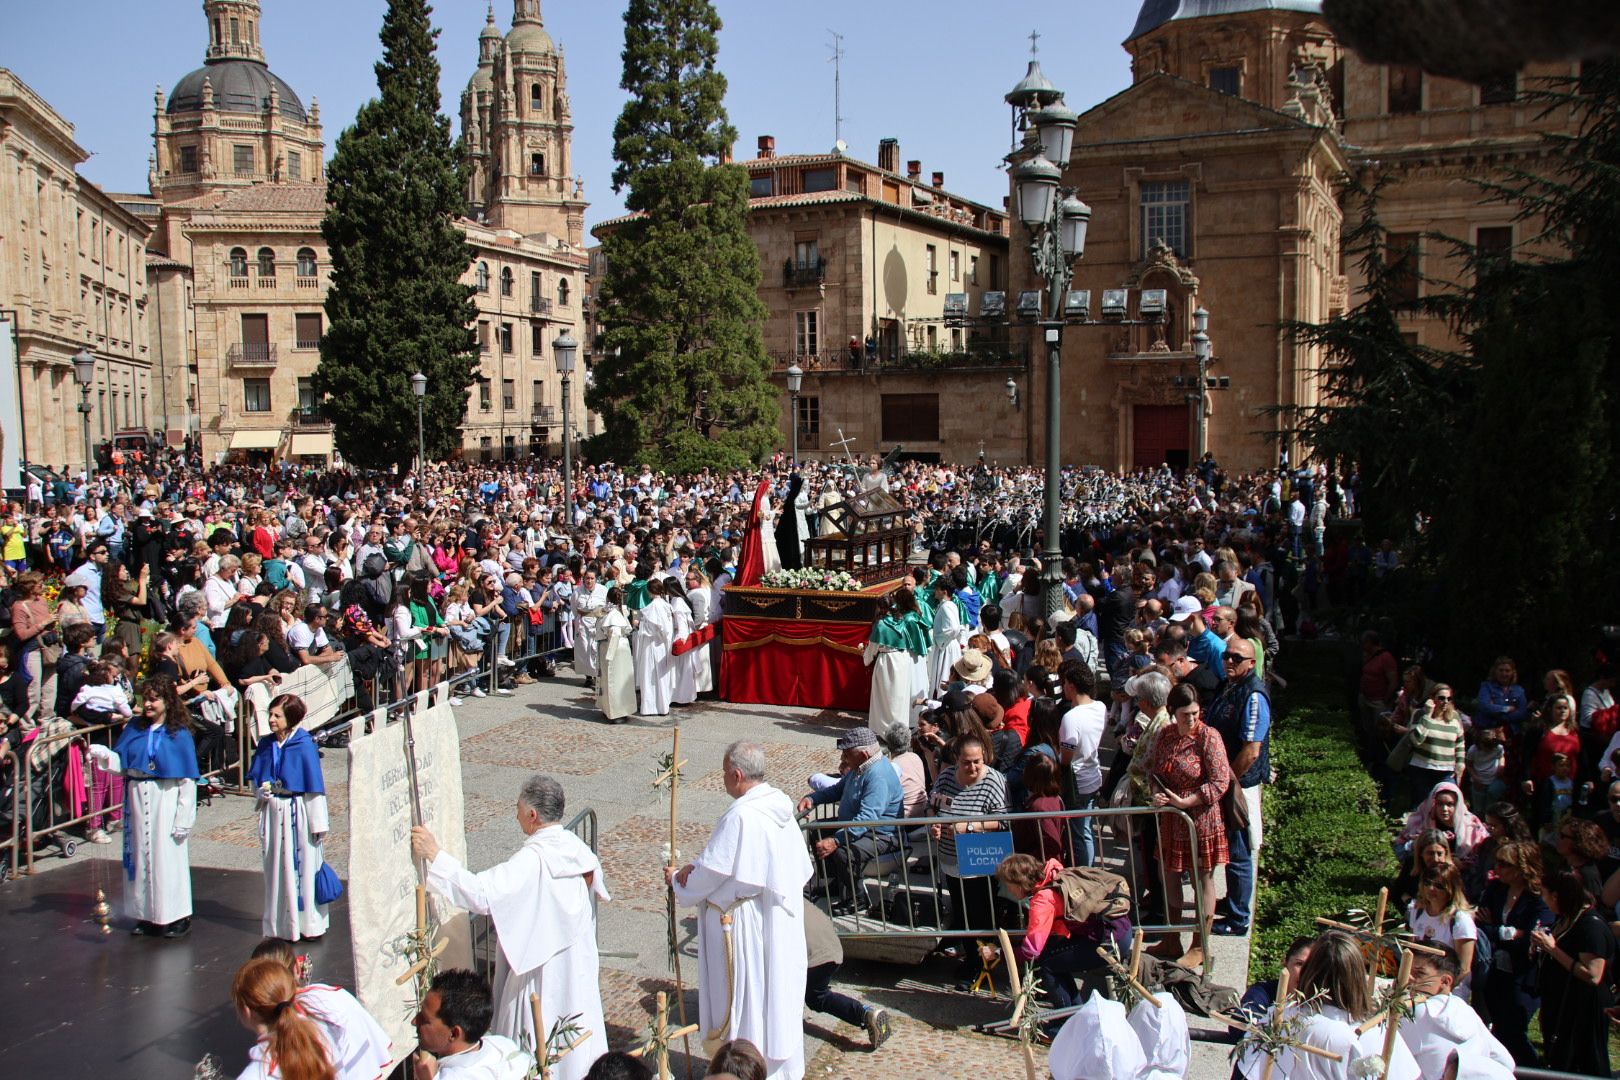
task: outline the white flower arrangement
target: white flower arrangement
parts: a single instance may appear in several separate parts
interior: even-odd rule
[[[781,569],[769,572],[763,576],[762,583],[764,587],[813,591],[860,591],[861,583],[847,571],[808,567],[796,570]]]

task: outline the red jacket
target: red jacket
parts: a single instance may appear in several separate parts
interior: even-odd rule
[[[1057,859],[1049,859],[1045,864],[1041,881],[1029,898],[1028,921],[1024,937],[1015,950],[1020,961],[1034,960],[1042,952],[1050,936],[1069,937],[1071,932],[1064,914],[1064,902],[1059,890],[1052,886],[1058,872],[1063,869],[1063,863]]]

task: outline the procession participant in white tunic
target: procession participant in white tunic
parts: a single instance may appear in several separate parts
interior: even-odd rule
[[[712,596],[706,575],[694,564],[687,572],[687,597],[692,610],[693,633],[701,635],[710,624],[712,615]],[[697,693],[701,694],[711,692],[715,689],[710,657],[712,641],[705,641],[690,650],[686,655]]]
[[[534,1071],[535,1056],[510,1038],[489,1031],[493,1009],[489,987],[475,972],[453,968],[435,975],[412,1022],[418,1033],[418,1049],[410,1055],[410,1080],[523,1080]],[[562,1067],[576,1055],[572,1053],[554,1068],[552,1075],[564,1075]],[[587,1052],[583,1045],[577,1053]]]
[[[680,904],[699,908],[700,1023],[707,1054],[729,1039],[748,1039],[766,1058],[770,1080],[801,1080],[805,1070],[803,1013],[808,961],[803,930],[803,891],[813,869],[788,796],[764,781],[765,755],[759,744],[738,741],[728,748],[722,761],[726,792],[735,800],[719,820],[707,845],[695,861],[667,874]]]
[[[1055,1037],[1049,1050],[1048,1063],[1054,1080],[1134,1080],[1148,1064],[1139,1039],[1129,1022],[1123,1004],[1102,997],[1094,992],[1088,1001],[1065,1021]]]
[[[1144,1000],[1139,1000],[1131,1009],[1128,1020],[1131,1028],[1138,1037],[1147,1063],[1137,1075],[1137,1080],[1184,1080],[1190,1067],[1191,1059],[1190,1035],[1185,1012],[1173,994],[1161,992],[1155,995],[1159,1008]]]
[[[294,940],[323,937],[329,926],[327,906],[316,903],[316,877],[324,861],[324,840],[330,826],[319,752],[311,736],[299,726],[307,713],[304,702],[296,695],[282,694],[271,701],[268,712],[270,733],[258,742],[248,776],[256,792],[264,881],[263,935]]]
[[[599,671],[597,625],[607,603],[607,587],[599,582],[593,569],[585,568],[579,584],[574,590],[571,605],[574,618],[573,659],[576,673],[584,677],[588,686],[592,686]]]
[[[949,577],[942,575],[934,584],[934,604],[931,643],[928,659],[928,684],[925,695],[932,700],[943,695],[943,686],[952,676],[952,668],[961,656],[967,634]]]
[[[240,1022],[259,1037],[249,1052],[249,1064],[239,1075],[239,1080],[283,1080],[330,1075],[339,1080],[376,1080],[392,1062],[391,1041],[372,1015],[347,991],[325,985],[299,986],[295,975],[283,960],[266,956],[255,955],[235,975],[231,996]]]
[[[634,662],[630,643],[633,631],[623,605],[623,590],[617,585],[608,590],[603,612],[596,624],[598,677],[596,687],[596,703],[606,719],[613,722],[626,722],[629,716],[636,712],[636,686]]]
[[[126,778],[125,791],[124,865],[128,914],[137,921],[132,934],[178,938],[189,931],[192,906],[188,837],[196,819],[196,783],[200,775],[188,714],[172,679],[162,675],[148,680],[141,689],[142,707],[126,725],[115,748],[91,746],[91,758],[105,771],[123,771]]]
[[[666,598],[673,615],[673,630],[669,663],[673,683],[670,701],[674,704],[685,705],[693,703],[697,696],[696,680],[690,665],[690,650],[676,655],[673,648],[678,644],[689,639],[693,629],[694,618],[691,606],[685,594],[684,587],[676,578],[672,577],[665,581]]]
[[[845,501],[845,497],[839,489],[835,477],[828,477],[816,502],[819,519],[818,526],[818,535],[822,537],[837,535],[839,531],[838,525],[827,512],[829,508]]]
[[[893,726],[909,726],[914,689],[913,671],[915,658],[927,655],[928,642],[917,619],[914,594],[908,589],[895,589],[879,603],[877,617],[872,624],[864,654],[864,662],[873,668],[868,727],[881,738]]]
[[[782,569],[782,563],[775,535],[777,513],[772,498],[768,495],[760,502],[758,526],[763,563],[762,572],[767,574]]]
[[[599,860],[586,844],[561,824],[566,803],[561,785],[551,777],[535,774],[524,783],[517,800],[516,819],[527,839],[513,857],[490,869],[474,875],[442,849],[426,827],[413,826],[411,844],[414,856],[429,861],[428,886],[460,908],[492,916],[500,946],[496,961],[492,1031],[521,1045],[543,1046],[547,1032],[535,1033],[529,994],[538,992],[544,1024],[571,1016],[588,1037],[552,1071],[559,1080],[577,1080],[587,1072],[592,1061],[608,1049],[598,979],[599,964],[593,898],[609,900]]]
[[[1439,946],[1444,956],[1414,952],[1410,984],[1414,989],[1431,996],[1415,1005],[1410,1015],[1402,1018],[1399,1029],[1401,1037],[1412,1053],[1425,1080],[1434,1080],[1444,1074],[1451,1052],[1464,1048],[1464,1059],[1488,1058],[1511,1071],[1515,1065],[1511,1053],[1491,1032],[1467,1001],[1453,993],[1459,972],[1457,956],[1449,946]]]
[[[640,610],[633,640],[634,661],[639,703],[638,713],[642,715],[666,715],[669,711],[674,688],[674,681],[670,650],[674,635],[674,613],[666,599],[662,581],[656,578],[645,583],[649,602]]]

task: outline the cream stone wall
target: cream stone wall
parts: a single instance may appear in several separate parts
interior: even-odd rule
[[[98,442],[122,427],[147,427],[146,403],[151,371],[145,278],[148,226],[75,172],[89,154],[74,141],[73,127],[10,71],[0,68],[0,307],[16,312],[22,432],[6,432],[7,438],[19,438],[19,456],[43,464],[82,468],[85,456],[80,402],[89,401],[91,439]],[[97,356],[94,382],[86,399],[73,379],[72,356],[85,349]]]

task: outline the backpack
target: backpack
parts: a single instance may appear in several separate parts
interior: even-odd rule
[[[1131,909],[1130,886],[1122,876],[1094,867],[1064,867],[1056,874],[1050,887],[1056,889],[1063,904],[1064,917],[1069,923],[1082,924],[1098,917],[1120,918],[1129,916]]]
[[[270,559],[263,563],[264,578],[274,589],[278,591],[288,587],[287,563],[280,559]]]
[[[373,609],[370,613],[374,617],[386,609],[392,598],[394,582],[387,558],[382,553],[373,552],[363,561],[361,570],[362,582],[367,602]]]

